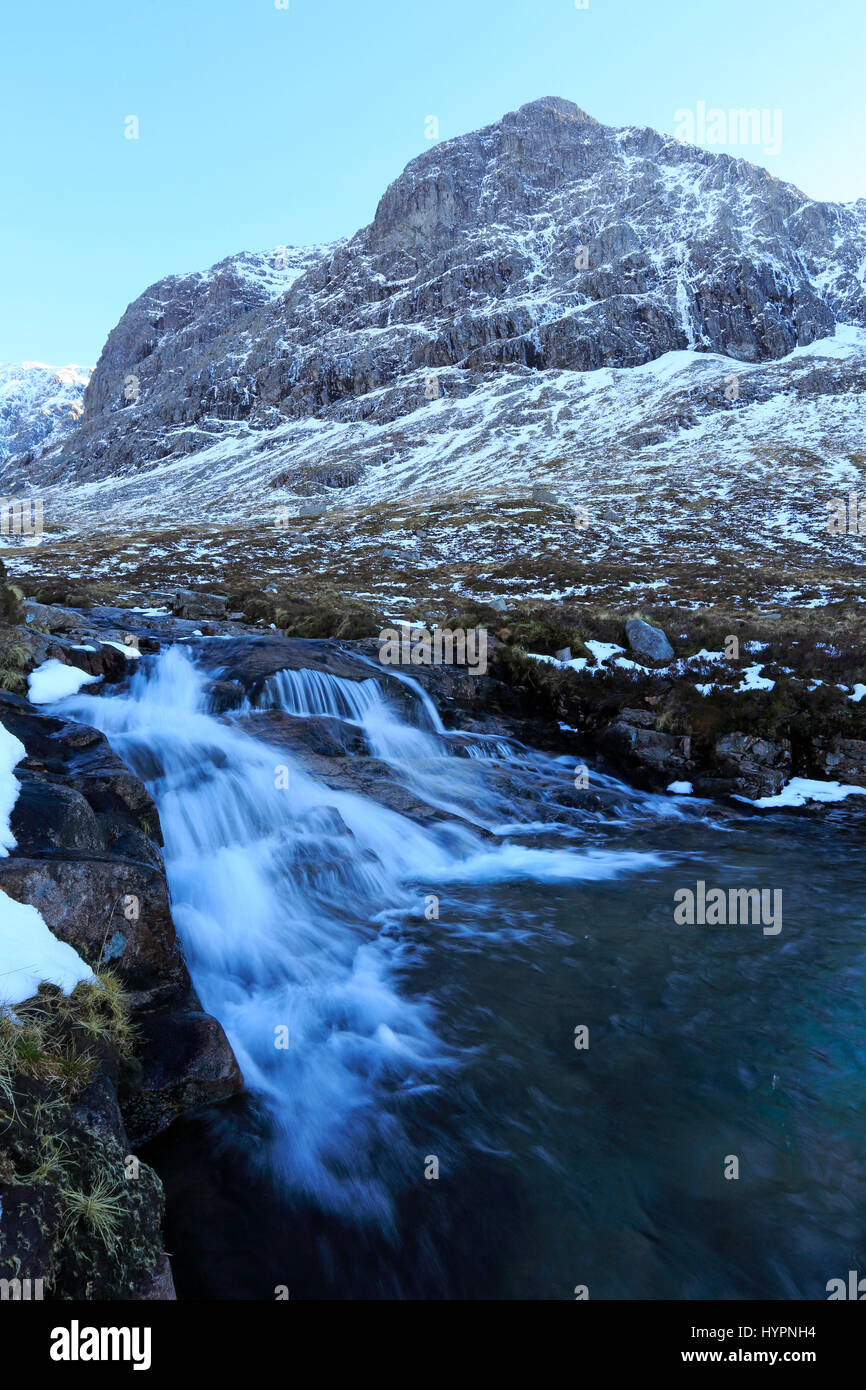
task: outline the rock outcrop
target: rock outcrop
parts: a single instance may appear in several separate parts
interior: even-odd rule
[[[221,1025],[201,1009],[176,937],[162,859],[159,817],[149,793],[95,729],[42,713],[20,695],[0,690],[0,722],[24,744],[28,756],[15,768],[20,790],[9,822],[17,844],[0,863],[0,889],[13,899],[34,905],[55,937],[70,944],[96,972],[106,972],[134,1029],[135,1048],[117,1050],[108,1039],[110,1030],[88,1013],[77,1030],[83,1040],[73,1053],[81,1001],[64,1003],[54,986],[42,986],[34,1019],[54,1018],[62,1030],[58,1056],[74,1056],[82,1081],[71,1089],[42,1082],[43,1071],[15,1078],[17,1120],[0,1139],[0,1183],[4,1218],[0,1232],[0,1277],[45,1279],[45,1298],[173,1298],[174,1292],[161,1230],[163,1199],[158,1176],[134,1156],[138,1146],[167,1129],[180,1114],[227,1098],[241,1091],[244,1079]],[[106,1198],[105,1228],[69,1232],[79,1203],[85,1224],[92,1218],[87,1193]],[[125,669],[128,662],[119,651],[94,646],[90,657],[105,651]],[[100,1009],[104,995],[96,988],[86,1010]],[[28,1027],[28,1005],[19,1008],[21,1026]],[[47,1113],[57,1119],[48,1129],[42,1121]],[[38,1166],[50,1151],[53,1167]]]

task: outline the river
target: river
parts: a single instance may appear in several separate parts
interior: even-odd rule
[[[589,766],[589,794],[574,794],[575,757],[555,757],[502,737],[447,731],[420,686],[377,671],[355,681],[316,671],[280,672],[239,709],[217,716],[193,650],[180,643],[149,659],[121,693],[77,695],[57,708],[101,730],[148,787],[159,807],[175,921],[202,1005],[222,1021],[245,1075],[247,1096],[182,1122],[149,1147],[168,1189],[168,1240],[180,1297],[226,1298],[452,1298],[619,1299],[823,1298],[827,1280],[866,1265],[866,1177],[861,1159],[866,1053],[862,830],[843,806],[816,815],[765,811],[640,792]],[[673,894],[696,883],[783,891],[784,927],[677,925]],[[306,726],[345,741],[332,778],[302,755]]]

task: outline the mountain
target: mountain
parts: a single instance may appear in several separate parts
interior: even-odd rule
[[[109,337],[86,391],[83,420],[65,438],[0,470],[7,491],[21,472],[45,492],[56,527],[96,524],[191,525],[195,520],[260,522],[336,507],[360,516],[387,499],[454,495],[463,488],[502,496],[541,484],[570,506],[620,507],[624,492],[654,548],[682,538],[708,556],[766,530],[771,540],[832,554],[822,484],[837,491],[856,482],[866,443],[860,400],[866,379],[866,202],[821,204],[742,159],[691,146],[648,129],[607,127],[562,98],[542,98],[479,131],[430,147],[385,191],[372,224],[337,244],[231,256],[205,273],[168,276],[131,304]],[[682,498],[698,492],[713,512],[697,528],[695,503],[682,515]],[[604,548],[609,540],[602,520],[583,544]]]
[[[84,393],[93,369],[74,365],[54,367],[34,362],[0,365],[0,462],[9,456],[38,451],[56,443],[77,424],[82,415]]]

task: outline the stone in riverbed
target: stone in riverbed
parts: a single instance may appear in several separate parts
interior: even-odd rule
[[[641,663],[651,665],[663,665],[673,660],[675,653],[664,632],[659,628],[654,627],[644,621],[635,619],[626,624],[626,636],[631,652]]]
[[[723,779],[715,787],[714,794],[726,791],[754,800],[764,796],[776,795],[791,775],[791,743],[787,739],[776,742],[738,731],[724,735],[715,743],[715,764]]]
[[[243,1090],[243,1079],[239,1066],[221,1025],[215,1018],[200,1011],[196,997],[190,994],[190,1009],[179,1012],[176,1003],[155,1012],[137,1016],[141,1039],[141,1078],[138,1086],[124,1103],[124,1117],[131,1144],[138,1147],[166,1129],[184,1112],[221,1101]]]
[[[815,757],[819,772],[822,777],[849,785],[866,786],[866,741],[857,739],[848,739],[837,736],[830,740],[818,741],[815,746]]]
[[[225,596],[186,590],[177,590],[172,610],[176,617],[189,620],[200,620],[225,618],[227,601]]]
[[[692,767],[691,737],[665,733],[654,728],[655,716],[649,711],[624,709],[613,723],[606,728],[599,741],[599,747],[620,765],[632,770],[640,770],[653,776],[661,774],[670,779]]]

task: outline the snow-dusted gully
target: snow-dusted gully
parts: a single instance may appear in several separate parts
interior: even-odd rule
[[[252,702],[220,716],[210,710],[209,679],[189,649],[179,644],[143,661],[125,693],[76,695],[58,708],[100,729],[151,791],[159,808],[175,920],[202,1005],[222,1021],[265,1122],[256,1138],[256,1168],[285,1200],[392,1243],[403,1241],[408,1201],[415,1236],[424,1192],[463,1179],[459,1210],[489,1208],[480,1229],[488,1232],[520,1208],[527,1249],[506,1255],[469,1221],[430,1208],[429,1270],[388,1274],[388,1292],[477,1292],[567,1298],[570,1285],[594,1281],[600,1297],[798,1295],[813,1272],[792,1247],[768,1257],[759,1233],[794,1194],[776,1159],[784,1135],[820,1187],[811,1209],[833,1221],[826,1146],[844,1162],[845,1116],[804,1106],[806,1042],[814,1049],[823,1024],[808,1011],[817,954],[836,951],[843,971],[864,973],[846,940],[844,903],[828,895],[824,907],[837,929],[822,946],[807,926],[797,931],[798,895],[810,892],[808,865],[821,825],[784,831],[680,799],[637,792],[593,769],[590,796],[574,792],[574,758],[552,758],[500,737],[448,733],[421,688],[374,671],[363,681],[307,669],[271,675]],[[745,928],[715,933],[673,925],[673,891],[701,877],[721,882],[770,882],[794,836],[813,842],[786,871],[786,931],[776,944]],[[718,1246],[713,1223],[698,1237],[695,1213],[727,1205],[715,1177],[739,1142],[751,1152],[774,1199],[756,1210],[748,1192],[731,1219],[744,1243],[736,1255]],[[675,1225],[681,1250],[700,1246],[701,1269],[672,1268],[662,1246]],[[322,730],[345,744],[344,756],[307,757],[303,730]],[[830,1029],[820,1046],[834,1070],[841,1044]],[[786,1029],[775,1031],[775,1009],[788,1010]],[[317,1288],[331,1289],[317,1253]],[[576,1029],[589,1031],[589,1049],[577,1049]]]

